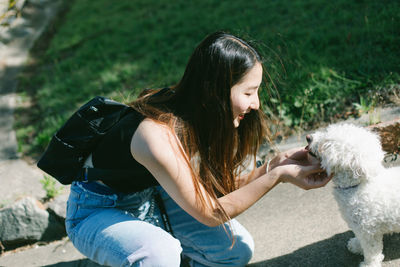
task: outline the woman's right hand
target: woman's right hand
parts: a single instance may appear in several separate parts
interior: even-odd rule
[[[332,176],[328,176],[326,172],[318,165],[307,165],[307,166],[295,164],[291,164],[289,165],[285,165],[274,168],[271,172],[275,172],[278,177],[280,182],[287,182],[295,185],[303,189],[307,190],[312,189],[319,188],[324,186],[331,180]]]
[[[320,166],[320,162],[309,157],[307,149],[301,148],[295,148],[282,153],[281,153],[272,160],[270,166],[270,171],[275,173],[279,178],[279,182],[288,182],[306,190],[322,187],[326,185],[330,180],[332,176],[328,176],[324,170]]]

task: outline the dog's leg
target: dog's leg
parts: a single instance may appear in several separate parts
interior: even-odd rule
[[[363,255],[363,251],[360,243],[356,236],[353,238],[352,238],[348,241],[347,246],[348,250],[354,254],[356,254]]]
[[[364,257],[364,262],[360,263],[360,267],[381,267],[381,264],[384,258],[384,255],[382,254],[383,246],[383,236],[380,234],[371,235],[364,232],[358,232],[360,233],[355,233],[363,251]]]

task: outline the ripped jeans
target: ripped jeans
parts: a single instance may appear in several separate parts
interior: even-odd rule
[[[231,220],[230,224],[226,224],[226,229],[230,234],[234,233],[235,243],[233,247],[231,238],[226,232],[222,226],[209,227],[200,223],[179,207],[160,186],[149,188],[140,192],[129,194],[117,193],[105,185],[95,182],[84,183],[80,182],[73,182],[67,206],[66,229],[70,239],[78,250],[90,259],[100,264],[108,266],[158,266],[179,267],[182,257],[190,258],[190,266],[245,266],[251,258],[254,250],[254,242],[247,230],[235,220]],[[165,207],[174,236],[167,232],[164,225],[159,207],[154,197],[156,192],[159,192]]]

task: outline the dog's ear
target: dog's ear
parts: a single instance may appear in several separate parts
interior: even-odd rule
[[[332,173],[347,172],[351,172],[353,179],[363,178],[368,179],[368,177],[375,176],[381,167],[381,162],[383,158],[383,153],[379,146],[373,146],[368,149],[360,149],[360,147],[355,147],[350,144],[331,140],[323,143],[319,148],[321,157],[321,166],[326,170],[329,175]],[[363,144],[363,146],[370,146],[373,144]]]
[[[329,176],[331,173],[352,172],[352,176],[356,179],[361,177],[365,177],[367,171],[363,162],[362,156],[358,154],[353,152],[347,145],[339,142],[333,141],[327,141],[319,147],[321,158],[321,165],[327,172]]]

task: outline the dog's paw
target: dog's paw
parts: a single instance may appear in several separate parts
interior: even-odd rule
[[[384,256],[383,254],[379,254],[374,257],[368,260],[370,261],[368,263],[366,259],[363,263],[362,261],[359,266],[362,267],[380,267],[382,266],[382,262],[384,258]]]
[[[360,267],[382,267],[382,262],[375,262],[367,264],[368,263],[362,262],[361,262],[359,266]]]
[[[355,254],[363,255],[363,251],[359,241],[356,237],[354,237],[349,240],[347,244],[347,247],[349,251]]]
[[[366,264],[365,262],[361,262],[359,266],[360,267],[380,267],[383,266],[379,263],[380,264]]]

